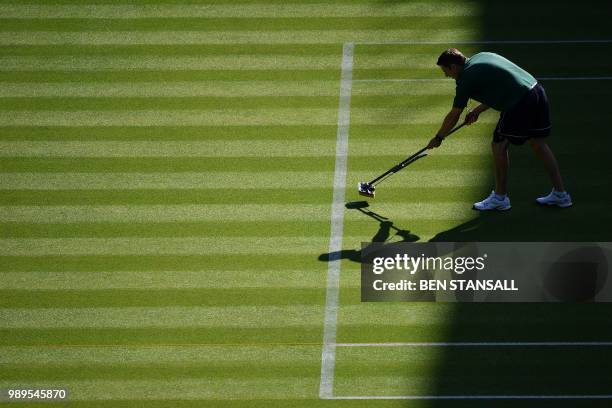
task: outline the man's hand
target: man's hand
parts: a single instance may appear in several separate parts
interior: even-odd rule
[[[471,125],[473,123],[477,121],[480,113],[478,110],[475,109],[470,111],[466,114],[464,123],[467,125]]]
[[[467,125],[470,125],[478,120],[480,114],[490,108],[487,105],[481,104],[480,105],[469,111],[465,117],[464,123]]]
[[[443,140],[443,138],[436,136],[433,138],[432,138],[427,146],[427,150],[428,149],[436,148],[440,146]]]

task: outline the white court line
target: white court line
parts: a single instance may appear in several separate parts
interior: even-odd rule
[[[343,50],[338,119],[336,151],[330,238],[325,312],[321,373],[319,396],[323,399],[329,399],[333,397],[333,389],[336,347],[336,330],[339,302],[339,288],[341,264],[341,259],[339,255],[342,249],[343,224],[348,146],[348,141],[350,118],[350,106],[354,47],[354,43],[344,43]]]
[[[612,399],[612,395],[426,395],[418,396],[335,396],[330,399],[337,400],[591,400]]]
[[[591,342],[401,342],[379,343],[337,343],[336,347],[612,347],[612,342],[598,342],[595,341]]]
[[[404,83],[417,82],[452,82],[452,79],[442,78],[391,78],[387,79],[362,79],[352,81],[358,83],[377,83],[394,82],[399,83],[406,82]],[[539,81],[601,81],[612,80],[612,76],[603,76],[601,77],[541,77],[535,78]]]
[[[602,77],[546,77],[536,78],[536,79],[544,81],[575,81],[608,80],[612,80],[612,76],[604,76]]]
[[[395,82],[450,82],[455,80],[445,78],[390,78],[386,79],[356,79],[352,82],[359,83],[372,83]]]
[[[437,45],[449,44],[472,45],[501,44],[605,44],[612,43],[612,39],[591,39],[589,40],[493,40],[471,41],[455,41],[451,40],[447,41],[391,41],[369,42],[355,42],[355,45]]]

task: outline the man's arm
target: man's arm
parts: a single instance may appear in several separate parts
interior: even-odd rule
[[[441,127],[436,135],[444,139],[448,134],[454,127],[457,123],[464,109],[464,108],[453,107],[449,113],[445,117]]]
[[[427,147],[429,149],[441,146],[442,141],[454,127],[457,123],[464,108],[453,107],[449,113],[445,117],[441,127],[434,138],[432,138]]]
[[[484,104],[480,104],[480,105],[473,109],[469,111],[465,118],[465,122],[468,126],[469,125],[477,121],[480,114],[490,108],[488,106]]]

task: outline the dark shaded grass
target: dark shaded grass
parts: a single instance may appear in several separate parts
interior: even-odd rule
[[[553,129],[550,145],[559,156],[560,167],[568,189],[574,198],[575,207],[562,212],[554,208],[539,208],[535,206],[516,206],[548,192],[550,185],[540,163],[533,156],[528,147],[511,149],[510,194],[515,206],[510,214],[481,214],[476,220],[439,234],[434,240],[449,241],[611,241],[611,230],[602,227],[611,223],[606,209],[612,204],[610,189],[602,188],[608,181],[611,168],[604,152],[612,146],[607,136],[606,103],[612,93],[611,82],[543,82],[550,100]],[[515,360],[490,372],[490,379],[472,376],[460,386],[451,386],[449,379],[459,366],[463,366],[473,374],[479,371],[473,359],[453,348],[444,348],[437,364],[432,394],[466,393],[531,394],[565,395],[570,394],[611,394],[609,369],[601,369],[612,364],[609,349],[572,348],[556,354],[548,349],[530,353],[524,348],[504,352]],[[502,341],[610,341],[611,304],[474,304],[458,303],[450,314],[445,340]],[[498,2],[482,1],[482,40],[499,39],[610,39],[612,35],[609,24],[605,22],[611,13],[600,2],[588,1],[577,7],[571,3],[518,1],[510,8]],[[487,50],[496,51],[538,76],[610,76],[612,44],[584,45],[533,45],[485,46]],[[555,401],[554,406],[609,406],[607,401]],[[599,353],[599,366],[583,365],[588,353]],[[491,403],[484,401],[471,401],[470,407],[489,407]],[[483,358],[496,360],[496,356],[485,349],[480,349]],[[447,407],[444,401],[430,401],[426,407]],[[521,405],[542,406],[543,402],[521,401]],[[563,153],[577,153],[570,157],[563,157]]]

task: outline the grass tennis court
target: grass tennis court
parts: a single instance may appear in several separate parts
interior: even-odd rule
[[[67,387],[72,406],[93,407],[373,407],[608,406],[610,399],[511,400],[408,399],[412,396],[612,395],[611,308],[608,304],[506,304],[360,303],[359,264],[352,259],[363,241],[611,241],[609,103],[612,90],[610,12],[599,2],[587,1],[579,9],[554,2],[516,2],[516,10],[488,1],[410,2],[366,1],[136,1],[0,1],[0,387]],[[434,64],[439,53],[453,44],[469,54],[483,50],[499,52],[533,73],[544,85],[550,98],[554,130],[551,142],[576,205],[567,211],[535,207],[532,199],[550,189],[544,170],[527,148],[511,150],[510,191],[514,208],[506,214],[476,214],[470,205],[488,194],[493,184],[489,142],[498,114],[486,111],[478,123],[451,136],[442,147],[383,184],[368,209],[389,220],[384,224],[356,210],[344,210],[335,335],[331,395],[320,399],[329,300],[328,275],[334,192],[343,191],[345,202],[358,200],[356,182],[372,178],[428,142],[450,106],[455,87]],[[346,188],[334,186],[342,84],[350,84]],[[353,44],[350,82],[346,80],[346,44]]]

